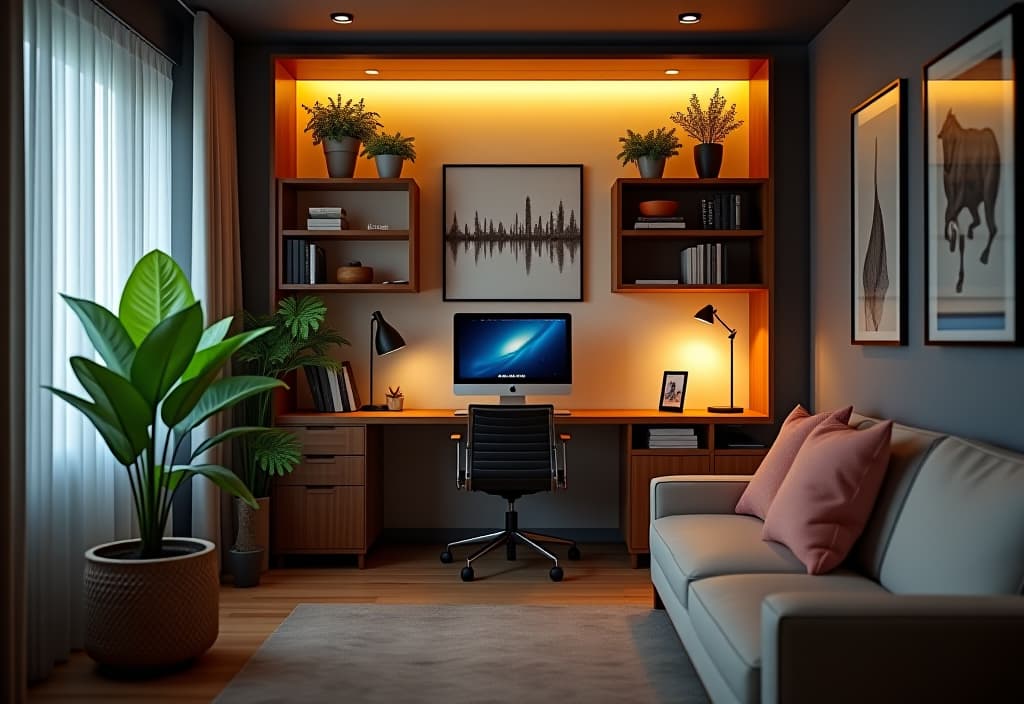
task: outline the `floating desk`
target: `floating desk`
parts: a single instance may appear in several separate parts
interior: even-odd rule
[[[367,553],[379,533],[378,481],[382,475],[400,469],[380,466],[378,459],[379,428],[394,426],[465,426],[468,417],[455,415],[451,408],[394,412],[294,413],[278,415],[275,425],[293,430],[302,444],[302,461],[291,474],[274,480],[272,554],[355,554],[362,569]],[[620,427],[620,524],[634,568],[640,555],[648,553],[649,485],[653,477],[675,474],[749,474],[754,472],[767,450],[763,448],[737,449],[721,447],[725,442],[716,442],[716,425],[770,424],[769,414],[751,411],[723,416],[692,409],[680,413],[626,409],[572,409],[569,416],[556,416],[556,426],[607,425]],[[646,432],[650,427],[692,427],[699,443],[697,449],[668,448],[648,449]]]

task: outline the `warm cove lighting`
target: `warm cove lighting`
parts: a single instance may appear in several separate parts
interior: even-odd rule
[[[682,24],[695,24],[701,21],[702,13],[692,12],[687,12],[679,14],[679,22]]]
[[[354,14],[347,12],[333,12],[330,16],[332,22],[339,24],[351,24],[354,20]]]

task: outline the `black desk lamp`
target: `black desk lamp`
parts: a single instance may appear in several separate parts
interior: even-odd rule
[[[380,311],[373,311],[371,318],[371,326],[370,375],[370,403],[363,405],[359,410],[364,411],[388,411],[387,405],[373,405],[373,366],[375,354],[381,356],[394,352],[406,346],[406,342],[398,331],[384,320]]]
[[[743,409],[734,405],[734,341],[737,331],[731,328],[719,317],[715,308],[710,303],[699,310],[694,316],[695,319],[707,324],[713,325],[716,319],[729,331],[730,349],[730,402],[729,406],[709,406],[707,410],[713,413],[741,413]]]

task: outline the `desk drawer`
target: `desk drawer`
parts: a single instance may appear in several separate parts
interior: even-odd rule
[[[338,550],[365,550],[365,514],[364,510],[365,488],[360,486],[315,487],[293,486],[278,486],[275,491],[273,500],[275,523],[275,550],[279,552],[301,551],[312,552]]]
[[[365,426],[331,426],[315,427],[308,426],[290,428],[302,446],[302,455],[361,455],[365,453]]]
[[[305,455],[292,473],[278,478],[277,483],[283,485],[322,486],[345,485],[363,485],[365,481],[365,458],[361,455]]]

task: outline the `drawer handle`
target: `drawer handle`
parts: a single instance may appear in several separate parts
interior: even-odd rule
[[[332,455],[306,455],[305,458],[306,463],[311,464],[329,464],[334,462],[336,456]]]
[[[306,489],[308,493],[329,494],[335,493],[337,487],[332,486],[314,485],[306,485]]]
[[[305,426],[304,429],[309,432],[332,432],[336,430],[336,428],[332,426]]]

